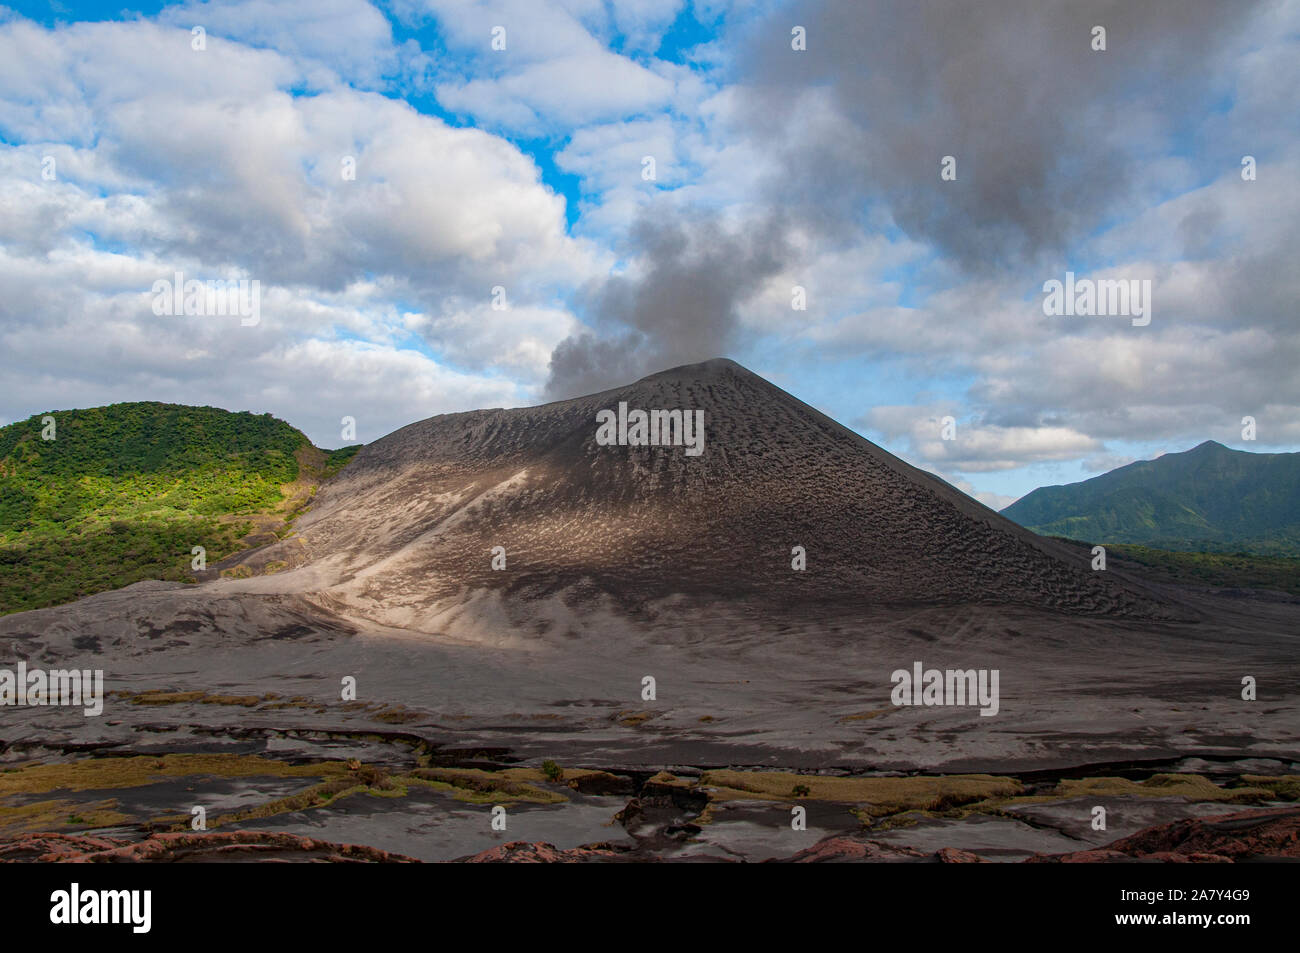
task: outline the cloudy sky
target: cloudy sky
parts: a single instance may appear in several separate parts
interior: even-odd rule
[[[870,3],[700,0],[216,0],[170,4],[52,2],[0,8],[0,424],[45,411],[148,399],[275,413],[327,447],[341,446],[340,418],[353,416],[362,442],[434,413],[535,403],[612,386],[681,363],[728,355],[896,453],[998,507],[1041,484],[1073,482],[1129,461],[1213,439],[1251,451],[1300,449],[1300,0],[874,0]],[[1043,284],[1066,275],[1151,281],[1151,319],[1043,314]],[[155,314],[153,284],[178,272],[194,280],[257,279],[261,318]],[[1257,419],[1257,440],[1242,441],[1242,417]],[[942,440],[941,420],[952,416],[956,439]]]

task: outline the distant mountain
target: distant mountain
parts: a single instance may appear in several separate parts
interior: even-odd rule
[[[1133,543],[1162,549],[1207,552],[1243,552],[1278,555],[1300,555],[1300,453],[1253,453],[1236,450],[1208,440],[1189,451],[1166,454],[1152,461],[1139,461],[1079,483],[1038,488],[1001,511],[1003,515],[1040,534],[1066,537],[1097,543]]]
[[[191,548],[202,545],[210,564],[248,544],[272,540],[294,514],[309,502],[319,481],[348,459],[356,448],[330,453],[314,448],[304,434],[273,416],[153,402],[136,402],[86,409],[48,412],[0,429],[0,613],[49,606],[144,579],[186,580],[191,574]]]

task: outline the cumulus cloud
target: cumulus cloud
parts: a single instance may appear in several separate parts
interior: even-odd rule
[[[380,85],[385,74],[398,69],[398,59],[388,19],[367,0],[195,0],[160,10],[159,22],[188,30],[201,25],[210,37],[234,39],[245,46],[272,50],[300,63],[318,82],[331,83],[341,80],[370,87]]]
[[[1077,459],[1081,454],[1099,452],[1104,445],[1098,440],[1067,426],[1002,426],[975,419],[959,419],[962,408],[954,402],[927,405],[874,407],[860,418],[858,424],[880,433],[928,466],[964,473],[977,473],[1014,469],[1027,464]]]
[[[351,373],[376,372],[376,390],[391,386],[388,409],[372,415],[396,426],[441,410],[520,402],[544,378],[552,348],[576,326],[563,301],[566,291],[602,270],[600,251],[567,235],[563,200],[542,184],[535,163],[508,142],[480,130],[456,128],[398,101],[334,81],[315,91],[290,91],[305,79],[301,48],[292,55],[214,39],[203,52],[191,49],[189,31],[142,20],[45,28],[21,19],[0,25],[0,130],[10,143],[0,150],[0,229],[0,277],[7,303],[0,311],[0,334],[13,365],[2,413],[13,419],[44,408],[116,400],[231,392],[219,379],[239,367],[238,406],[259,394],[294,421],[320,419],[309,372],[274,368],[267,355],[329,369],[334,388]],[[262,282],[262,321],[257,328],[224,327],[218,320],[164,322],[151,311],[150,288],[177,271],[198,280],[244,277]],[[490,307],[497,287],[504,289],[508,310]],[[55,178],[42,177],[46,155],[55,158]],[[347,386],[348,400],[359,400],[366,386]],[[454,396],[433,400],[432,383]],[[46,389],[40,375],[61,381]]]
[[[440,27],[448,45],[463,57],[453,66],[433,67],[433,81],[439,101],[447,108],[491,126],[530,133],[641,114],[665,104],[673,94],[673,82],[632,57],[615,52],[606,44],[610,31],[629,29],[632,46],[646,48],[671,20],[669,5],[657,11],[637,3],[599,4],[550,0],[494,0],[485,4],[463,0],[428,0],[402,7],[408,18],[432,17]]]

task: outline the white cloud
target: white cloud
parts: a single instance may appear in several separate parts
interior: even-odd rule
[[[673,83],[634,59],[612,51],[598,34],[611,32],[604,5],[548,0],[498,0],[488,3],[473,3],[468,0],[429,0],[424,6],[436,19],[449,44],[460,57],[454,68],[443,69],[436,86],[439,101],[448,109],[473,116],[479,122],[517,131],[537,132],[550,126],[568,127],[638,114],[664,106],[673,94]],[[635,5],[623,4],[613,9],[615,25],[622,29],[630,23],[637,32],[632,41],[644,47],[655,31],[663,28],[662,17],[654,17]],[[494,30],[504,30],[505,49],[492,49]]]
[[[567,127],[580,123],[643,113],[664,104],[672,92],[671,85],[661,77],[627,59],[603,50],[594,50],[588,54],[568,55],[563,58],[530,64],[499,77],[438,84],[438,98],[450,110],[471,115],[482,122],[528,131],[554,122]]]
[[[1075,459],[1086,453],[1094,453],[1104,449],[1102,443],[1086,434],[1065,426],[999,426],[963,417],[961,406],[954,401],[926,405],[878,406],[867,412],[858,423],[884,434],[888,441],[902,441],[910,454],[927,467],[964,473],[976,473],[1015,469],[1028,464]],[[945,423],[952,437],[945,440]]]
[[[514,146],[481,130],[454,128],[399,101],[330,81],[309,94],[290,90],[307,75],[294,57],[217,40],[201,53],[189,48],[189,32],[141,21],[80,24],[48,30],[19,19],[0,25],[0,100],[7,106],[0,128],[15,145],[0,145],[0,336],[6,349],[5,414],[17,418],[39,409],[147,398],[213,402],[274,412],[304,426],[325,427],[320,390],[348,380],[348,400],[365,402],[375,426],[396,426],[435,412],[528,400],[530,383],[543,380],[552,348],[576,327],[563,299],[571,289],[607,267],[608,255],[567,235],[564,202],[541,182],[537,166]],[[262,321],[256,329],[214,319],[160,319],[151,312],[149,289],[178,270],[198,280],[243,276],[262,282]],[[494,286],[505,286],[511,308],[500,312],[488,308]],[[57,178],[42,179],[42,156],[55,155]],[[341,175],[344,156],[355,158],[355,180]],[[293,56],[306,57],[310,30]]]
[[[391,28],[386,17],[367,0],[198,0],[162,10],[158,17],[162,23],[190,30],[194,26],[202,26],[210,36],[226,37],[252,47],[272,49],[302,64],[305,68],[322,67],[346,81],[373,87],[381,82],[383,75],[397,67]],[[317,77],[327,82],[326,74]]]

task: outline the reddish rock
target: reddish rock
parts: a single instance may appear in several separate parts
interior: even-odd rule
[[[969,851],[953,848],[942,848],[934,854],[934,859],[941,863],[989,863],[990,861]]]
[[[1136,860],[1172,863],[1228,863],[1243,859],[1258,860],[1300,858],[1300,808],[1288,808],[1277,810],[1253,810],[1208,817],[1191,818],[1148,828],[1113,842],[1104,848],[1056,855],[1036,855],[1026,862],[1053,863],[1123,862]]]
[[[1104,849],[1087,850],[1057,855],[1035,855],[1024,861],[1030,863],[1043,862],[1084,863],[1125,862],[1134,860],[1128,855],[1117,851]]]
[[[627,852],[628,848],[606,843],[591,844],[568,849],[559,849],[548,843],[542,842],[529,843],[524,841],[516,841],[492,848],[471,856],[458,859],[457,863],[580,863],[616,859]]]
[[[115,838],[60,834],[26,834],[0,843],[0,862],[63,862],[67,863],[264,861],[394,863],[415,863],[416,859],[360,845],[337,844],[291,834],[265,831],[222,832],[154,834],[138,841]]]
[[[943,848],[930,855],[906,846],[885,844],[860,835],[850,834],[838,834],[829,836],[786,859],[780,859],[773,862],[807,863],[902,862],[920,863],[925,862],[952,863],[988,863],[985,859],[971,852],[954,848]]]
[[[926,855],[906,847],[895,847],[852,835],[831,835],[788,858],[779,859],[774,862],[805,863],[897,862],[916,862],[924,859]]]
[[[62,861],[71,860],[86,854],[113,849],[126,844],[124,840],[93,836],[65,834],[28,833],[0,842],[0,862]]]

